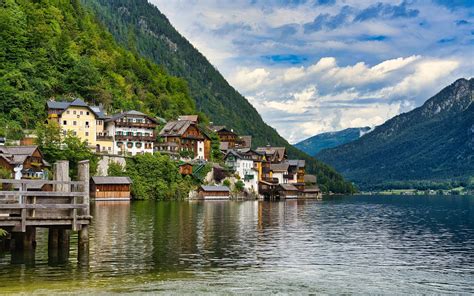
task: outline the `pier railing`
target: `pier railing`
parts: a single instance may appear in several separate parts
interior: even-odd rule
[[[27,226],[71,226],[71,230],[78,230],[78,224],[83,224],[83,220],[89,220],[89,202],[84,198],[86,181],[58,181],[36,180],[16,180],[0,179],[2,186],[0,193],[0,225],[7,227],[9,226],[21,232],[25,232]],[[30,191],[48,189],[48,187],[54,189],[62,191]]]

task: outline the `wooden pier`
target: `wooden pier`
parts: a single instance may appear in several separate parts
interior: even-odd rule
[[[9,249],[13,253],[20,252],[24,254],[34,250],[36,246],[36,228],[48,228],[48,254],[51,261],[64,261],[69,257],[70,239],[71,231],[78,231],[78,259],[80,263],[88,264],[89,240],[88,228],[91,221],[89,199],[89,161],[79,162],[78,173],[78,181],[69,181],[69,161],[59,161],[54,166],[54,172],[55,180],[51,181],[45,180],[16,180],[0,179],[0,228],[9,232],[8,243],[3,242],[3,247]],[[46,188],[52,189],[52,191],[42,191]]]

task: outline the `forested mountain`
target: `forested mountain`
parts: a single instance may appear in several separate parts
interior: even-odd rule
[[[322,150],[336,147],[356,140],[366,133],[370,131],[371,127],[365,127],[361,128],[349,128],[341,131],[322,133],[309,138],[298,143],[294,145],[298,149],[312,156],[314,156]]]
[[[253,135],[253,145],[265,145],[287,146],[289,157],[306,159],[308,171],[317,173],[320,182],[325,189],[337,192],[352,190],[352,186],[344,180],[336,171],[293,147],[272,128],[266,124],[253,106],[229,84],[224,78],[199,51],[174,29],[167,18],[153,5],[144,0],[81,0],[109,30],[118,42],[128,49],[152,60],[158,64],[163,66],[172,74],[183,78],[188,82],[191,96],[195,100],[197,109],[205,114],[216,124],[225,125],[242,135]]]
[[[184,113],[191,113],[195,111],[195,105],[189,94],[187,83],[183,80],[169,75],[157,65],[119,46],[109,32],[96,21],[95,17],[85,10],[79,1],[71,0],[45,0],[39,1],[17,0],[0,0],[0,132],[11,138],[21,137],[22,128],[34,128],[35,124],[46,117],[45,105],[47,100],[51,98],[78,96],[96,104],[102,103],[111,111],[136,109],[150,114],[168,118]]]
[[[474,175],[474,78],[469,80],[460,79],[440,92],[429,100],[422,106],[410,112],[395,117],[354,142],[331,149],[321,151],[316,157],[334,166],[348,178],[356,182],[364,188],[374,188],[415,181],[422,182],[426,180],[426,184],[456,180],[468,182]]]

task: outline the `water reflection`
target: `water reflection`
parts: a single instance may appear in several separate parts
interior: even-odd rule
[[[38,248],[32,265],[11,264],[14,257],[9,254],[0,257],[0,288],[4,291],[18,292],[36,290],[40,284],[42,289],[61,290],[59,283],[67,284],[69,289],[107,290],[117,292],[215,292],[336,293],[417,293],[473,292],[470,284],[474,278],[474,197],[419,197],[415,198],[385,197],[338,197],[322,201],[248,202],[218,201],[200,202],[169,202],[93,203],[91,211],[94,218],[90,234],[90,264],[86,267],[78,267],[76,259],[77,237],[72,236],[70,261],[62,265],[47,264],[47,232],[38,232]]]

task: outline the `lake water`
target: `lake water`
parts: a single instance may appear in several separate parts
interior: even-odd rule
[[[12,264],[10,254],[0,255],[0,293],[35,292],[41,294],[65,292],[98,294],[98,292],[200,294],[210,293],[241,294],[268,294],[353,293],[357,294],[376,293],[381,294],[412,293],[474,293],[474,197],[419,197],[358,196],[329,198],[322,201],[297,201],[275,202],[248,201],[244,202],[134,202],[130,204],[92,204],[92,212],[94,219],[90,235],[90,263],[88,267],[77,266],[77,234],[71,242],[71,257],[67,263],[57,266],[48,265],[47,248],[47,231],[38,232],[38,243],[34,264]]]

